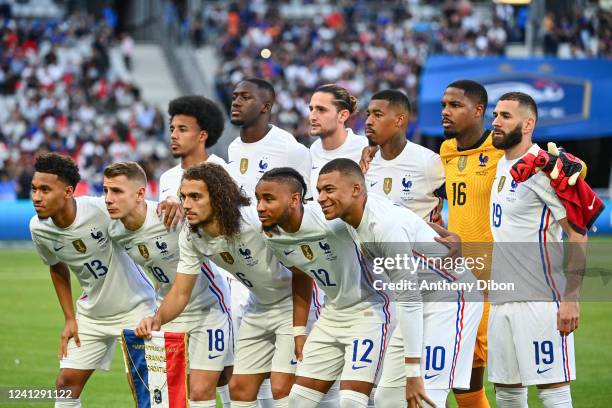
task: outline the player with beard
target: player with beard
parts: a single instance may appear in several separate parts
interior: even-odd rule
[[[368,143],[366,138],[356,134],[349,128],[345,127],[345,123],[357,110],[357,99],[345,89],[335,84],[326,84],[317,88],[311,98],[309,108],[310,135],[318,137],[309,148],[312,162],[312,169],[310,173],[311,186],[309,186],[314,200],[318,195],[316,184],[320,169],[328,162],[337,158],[349,158],[358,163],[363,149]]]
[[[182,176],[187,168],[202,162],[212,162],[226,167],[225,160],[213,154],[208,154],[207,148],[214,146],[222,135],[224,128],[224,117],[222,112],[212,100],[198,95],[181,96],[169,102],[168,113],[170,117],[170,149],[174,158],[180,158],[180,163],[166,171],[160,176],[159,185],[159,201],[175,197],[178,201],[179,189]],[[239,324],[235,320],[241,316],[241,305],[248,295],[248,290],[240,283],[227,274],[230,287],[233,321],[234,325]],[[220,378],[217,390],[223,403],[229,405],[229,392],[227,384],[231,375],[231,367],[227,367]],[[207,265],[216,273],[217,269],[212,262],[207,261]]]
[[[275,92],[273,86],[267,81],[257,78],[247,78],[237,84],[232,93],[231,116],[230,122],[240,128],[240,136],[231,143],[228,148],[228,168],[231,175],[236,180],[240,187],[245,188],[249,195],[253,193],[257,182],[266,171],[276,167],[292,167],[299,171],[307,182],[310,178],[311,165],[310,156],[307,148],[298,142],[292,134],[269,123],[275,98]]]
[[[304,326],[308,323],[312,280],[308,277],[291,276],[291,272],[282,266],[266,246],[256,208],[249,205],[250,200],[220,165],[203,162],[186,170],[181,185],[181,197],[189,226],[184,227],[179,237],[180,258],[177,269],[176,279],[154,317],[146,317],[135,331],[140,336],[149,336],[151,332],[180,314],[188,302],[203,260],[207,258],[232,274],[250,289],[250,298],[238,332],[234,363],[234,373],[230,382],[231,407],[257,407],[257,393],[263,380],[270,376],[275,407],[287,407],[289,392],[293,383],[296,364],[292,331],[292,325]]]
[[[493,251],[492,279],[499,282],[513,282],[514,291],[494,291],[490,293],[491,307],[489,321],[489,360],[488,377],[495,385],[497,405],[503,408],[527,408],[527,385],[537,385],[539,397],[544,407],[573,407],[569,383],[576,378],[572,332],[578,327],[579,313],[578,297],[585,264],[587,236],[579,233],[571,227],[564,207],[543,171],[518,184],[513,181],[510,171],[515,163],[529,153],[537,156],[541,149],[531,141],[537,118],[537,106],[529,95],[519,92],[510,92],[501,96],[493,113],[493,145],[505,153],[497,164],[496,175],[490,194],[491,206],[489,219],[495,244]],[[567,274],[563,270],[564,254],[562,232],[566,233],[569,243],[567,250]]]

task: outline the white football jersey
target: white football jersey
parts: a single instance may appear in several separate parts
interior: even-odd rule
[[[157,202],[147,201],[147,213],[144,224],[137,231],[129,231],[120,220],[112,220],[109,227],[109,234],[112,240],[116,242],[127,251],[128,255],[138,264],[153,275],[159,285],[157,293],[157,302],[159,306],[170,289],[175,279],[179,257],[179,230],[175,229],[168,230],[156,214]],[[227,282],[223,276],[216,272],[216,268],[210,265],[206,265],[201,268],[202,273],[198,277],[189,302],[181,315],[196,314],[201,311],[213,307],[219,307],[224,311],[225,304],[223,304],[220,295],[229,303]]]
[[[78,279],[83,291],[77,302],[77,311],[81,314],[94,318],[104,318],[131,311],[143,302],[154,305],[155,291],[152,283],[128,256],[123,249],[109,239],[108,228],[110,221],[103,198],[85,197],[76,197],[76,216],[74,222],[67,228],[56,227],[51,218],[40,219],[35,215],[30,221],[30,229],[36,250],[44,263],[50,266],[63,262],[69,267]]]
[[[160,177],[159,184],[159,201],[161,202],[171,195],[179,197],[179,192],[181,180],[185,169],[182,168],[181,163],[164,172]],[[222,165],[227,171],[227,165],[223,159],[211,153],[205,162]]]
[[[310,175],[310,187],[313,198],[316,201],[318,197],[318,193],[316,188],[318,177],[322,167],[333,159],[342,158],[347,158],[359,163],[363,149],[368,145],[368,141],[366,137],[360,135],[356,135],[350,128],[347,128],[347,137],[344,143],[338,148],[331,150],[327,150],[323,148],[320,137],[314,141],[310,148],[310,152],[312,164]]]
[[[181,273],[197,274],[200,270],[200,264],[207,256],[217,265],[230,273],[250,290],[252,299],[261,304],[273,304],[290,296],[292,291],[292,279],[291,272],[281,265],[278,260],[267,247],[265,239],[261,234],[261,226],[255,206],[243,206],[241,210],[242,219],[240,233],[231,239],[221,236],[213,238],[201,230],[197,233],[191,232],[188,225],[183,228],[179,237],[180,259],[177,271]]]
[[[541,171],[524,182],[516,184],[510,174],[510,169],[519,159],[511,160],[501,157],[497,165],[496,175],[491,191],[490,223],[494,241],[492,272],[492,280],[499,282],[513,282],[515,286],[513,291],[489,291],[489,299],[496,302],[509,301],[558,300],[564,289],[562,229],[558,221],[566,217],[566,210],[551,186],[549,177]],[[528,151],[536,156],[540,149],[536,143]]]
[[[304,207],[304,212],[299,231],[292,233],[286,232],[279,228],[280,232],[269,236],[262,234],[267,240],[268,244],[282,264],[288,267],[296,267],[312,277],[320,289],[324,291],[326,296],[326,302],[330,301],[336,308],[345,308],[366,300],[370,302],[383,303],[385,299],[373,288],[373,281],[381,278],[373,274],[371,265],[366,262],[349,233],[346,224],[339,219],[327,221],[318,203],[306,203]]]
[[[290,167],[296,169],[304,178],[307,186],[310,186],[310,178],[311,164],[309,150],[297,141],[291,133],[272,125],[265,137],[255,143],[243,143],[239,136],[228,146],[228,168],[231,175],[241,188],[248,192],[254,193],[257,182],[266,171],[280,167]],[[306,197],[313,195],[308,191]]]
[[[365,176],[368,191],[385,196],[394,202],[413,211],[422,218],[429,221],[431,212],[438,204],[438,199],[433,192],[443,185],[445,181],[444,169],[439,155],[428,149],[408,140],[403,150],[396,158],[389,160],[383,159],[379,150],[373,159]]]

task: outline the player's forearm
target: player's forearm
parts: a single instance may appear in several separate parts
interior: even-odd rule
[[[423,302],[404,302],[402,301],[397,304],[401,331],[403,339],[404,349],[404,355],[407,362],[418,362],[422,354],[423,342]]]
[[[296,268],[291,268],[293,273],[292,280],[293,319],[293,327],[307,326],[310,307],[311,303],[313,287],[313,282],[311,278],[303,272]]]
[[[74,319],[75,315],[72,297],[70,276],[70,272],[67,266],[63,263],[59,263],[50,267],[50,275],[61,307],[65,318],[65,320]]]
[[[159,321],[161,325],[165,324],[173,320],[181,314],[186,307],[190,300],[192,291],[198,275],[192,275],[180,273],[177,273],[176,279],[167,295],[164,298],[155,316],[155,320]]]
[[[572,229],[568,234],[569,247],[568,250],[568,260],[566,276],[566,285],[564,301],[578,301],[581,287],[586,265],[586,254],[588,237],[577,232]]]

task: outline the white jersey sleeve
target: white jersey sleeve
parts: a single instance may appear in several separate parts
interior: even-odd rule
[[[382,303],[389,300],[382,293],[378,293],[374,288],[375,277],[372,271],[372,266],[364,260],[347,229],[346,224],[340,220],[326,221],[319,204],[307,202],[304,206],[304,213],[299,231],[292,233],[281,230],[271,236],[262,233],[268,244],[283,265],[297,268],[309,275],[324,292],[326,296],[326,300],[332,303],[337,309],[345,308],[364,301],[375,303]]]
[[[173,167],[164,172],[160,177],[159,184],[159,202],[163,201],[170,196],[178,197],[181,180],[183,174],[183,170],[180,164]]]
[[[138,230],[133,231],[127,230],[120,220],[113,220],[109,227],[109,234],[112,239],[125,249],[128,254],[135,262],[152,275],[158,284],[157,301],[159,307],[175,279],[180,255],[179,250],[179,230],[173,229],[167,230],[156,214],[157,202],[147,201],[147,213],[144,223]],[[189,302],[182,314],[183,315],[199,313],[203,310],[218,306],[218,299],[209,289],[209,284],[214,285],[227,293],[226,282],[222,277],[215,279],[216,273],[201,273],[198,277]],[[211,278],[215,282],[208,282]]]
[[[79,197],[75,199],[77,210],[74,222],[67,228],[58,228],[50,218],[42,220],[35,216],[30,223],[31,234],[38,252],[45,263],[51,265],[61,262],[65,263],[75,275],[83,290],[83,294],[77,302],[78,313],[94,318],[106,318],[128,312],[143,303],[153,306],[155,295],[152,283],[122,249],[110,240],[108,236],[109,216],[101,206],[103,198]]]

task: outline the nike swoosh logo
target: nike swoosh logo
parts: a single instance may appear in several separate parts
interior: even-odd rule
[[[354,370],[356,370],[367,367],[367,365],[356,366],[354,363],[352,366],[353,371]]]
[[[318,169],[318,165],[317,167],[312,167],[312,170],[314,170]]]
[[[377,182],[372,182],[370,183],[370,187],[372,187],[377,184],[378,184],[378,180]]]
[[[590,206],[588,206],[588,210],[593,210],[595,201],[596,199],[596,195],[595,197],[594,195],[593,200]]]
[[[297,365],[297,361],[296,361],[292,359],[290,362],[291,365]]]
[[[235,162],[232,160],[233,161],[228,161],[228,164]]]
[[[540,370],[538,367],[537,372],[538,374],[542,374],[552,369],[552,367],[548,368],[543,370]]]
[[[56,250],[56,252],[61,250],[64,246],[62,246],[58,248],[54,247],[53,248],[55,252]]]
[[[167,189],[163,189],[162,192],[163,193],[164,193],[170,190],[170,188],[165,188]]]
[[[432,374],[434,375],[425,374],[424,379],[426,380],[434,378],[440,375],[441,374]]]
[[[124,247],[125,251],[128,251],[132,249],[134,247]]]
[[[446,164],[447,164],[451,161],[453,160],[451,159],[446,159]]]
[[[288,255],[294,252],[296,250],[293,250],[289,251],[283,251],[285,255]]]
[[[209,359],[215,359],[221,356],[221,354],[217,355],[214,355],[214,356],[210,354],[208,356]]]

